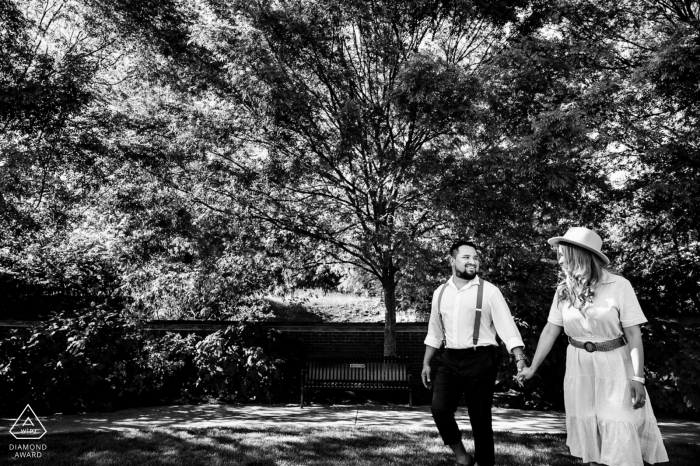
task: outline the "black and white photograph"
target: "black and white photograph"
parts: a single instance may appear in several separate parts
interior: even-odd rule
[[[0,465],[103,466],[648,466],[697,466],[700,455],[700,0],[0,0]]]

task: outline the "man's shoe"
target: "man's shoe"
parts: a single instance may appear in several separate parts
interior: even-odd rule
[[[455,465],[456,466],[474,466],[476,463],[474,459],[472,458],[471,462],[464,464],[466,463],[460,463],[456,462]]]
[[[455,466],[474,466],[476,462],[474,456],[470,455],[470,461],[467,463],[461,463],[457,462],[456,461]]]

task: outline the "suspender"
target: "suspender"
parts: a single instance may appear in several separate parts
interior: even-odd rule
[[[476,348],[478,340],[480,327],[480,323],[482,312],[483,289],[484,287],[483,280],[479,277],[479,288],[477,294],[477,301],[475,313],[475,320],[473,332],[473,346]]]
[[[477,294],[477,299],[473,332],[473,347],[476,349],[479,336],[481,315],[482,313],[483,289],[484,288],[483,281],[480,277],[479,280],[479,284]],[[446,333],[440,310],[443,293],[449,282],[441,287],[438,300],[438,314],[443,333],[443,345],[446,349]]]
[[[446,333],[440,310],[441,304],[442,296],[446,287],[447,287],[448,283],[445,283],[441,288],[439,295],[438,302],[438,315],[440,319],[440,324],[442,328],[443,334],[442,346],[446,348]]]

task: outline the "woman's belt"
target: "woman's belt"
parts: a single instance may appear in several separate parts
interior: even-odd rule
[[[627,343],[624,337],[622,336],[618,338],[611,340],[599,342],[589,342],[591,341],[582,342],[575,340],[568,336],[569,345],[570,344],[574,347],[584,349],[590,353],[597,351],[610,351],[626,345]]]

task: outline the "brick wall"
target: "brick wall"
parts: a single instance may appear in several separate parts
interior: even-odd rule
[[[309,327],[289,324],[281,325],[269,324],[281,332],[291,334],[304,341],[306,354],[336,355],[352,355],[357,354],[377,356],[383,355],[384,341],[384,324],[361,324],[345,323],[343,324],[330,324],[314,325]],[[424,340],[427,330],[427,325],[423,323],[397,324],[397,356],[408,356],[411,372],[415,381],[419,380],[425,349]]]
[[[356,355],[383,356],[384,340],[384,323],[299,323],[269,322],[264,325],[300,339],[304,345],[304,352],[308,355]],[[420,376],[425,349],[424,341],[427,331],[427,323],[396,323],[397,355],[408,357],[413,386],[414,400],[420,404],[429,393],[422,385]],[[209,334],[232,323],[230,322],[152,321],[146,327],[156,333],[175,331],[182,333]],[[434,358],[431,365],[435,375],[438,364]]]
[[[304,352],[308,355],[353,355],[358,354],[376,356],[383,356],[384,338],[384,323],[298,323],[270,322],[263,325],[294,336],[304,343]],[[414,400],[422,403],[429,392],[421,385],[420,376],[425,349],[424,340],[427,330],[427,323],[397,323],[397,355],[409,357],[409,367],[412,377]],[[231,322],[183,321],[151,321],[146,324],[146,329],[155,334],[162,334],[168,331],[184,334],[193,333],[206,335],[235,323]],[[32,322],[12,321],[0,322],[0,330],[6,331],[10,328],[28,326]],[[433,365],[436,374],[437,366],[434,358]]]

